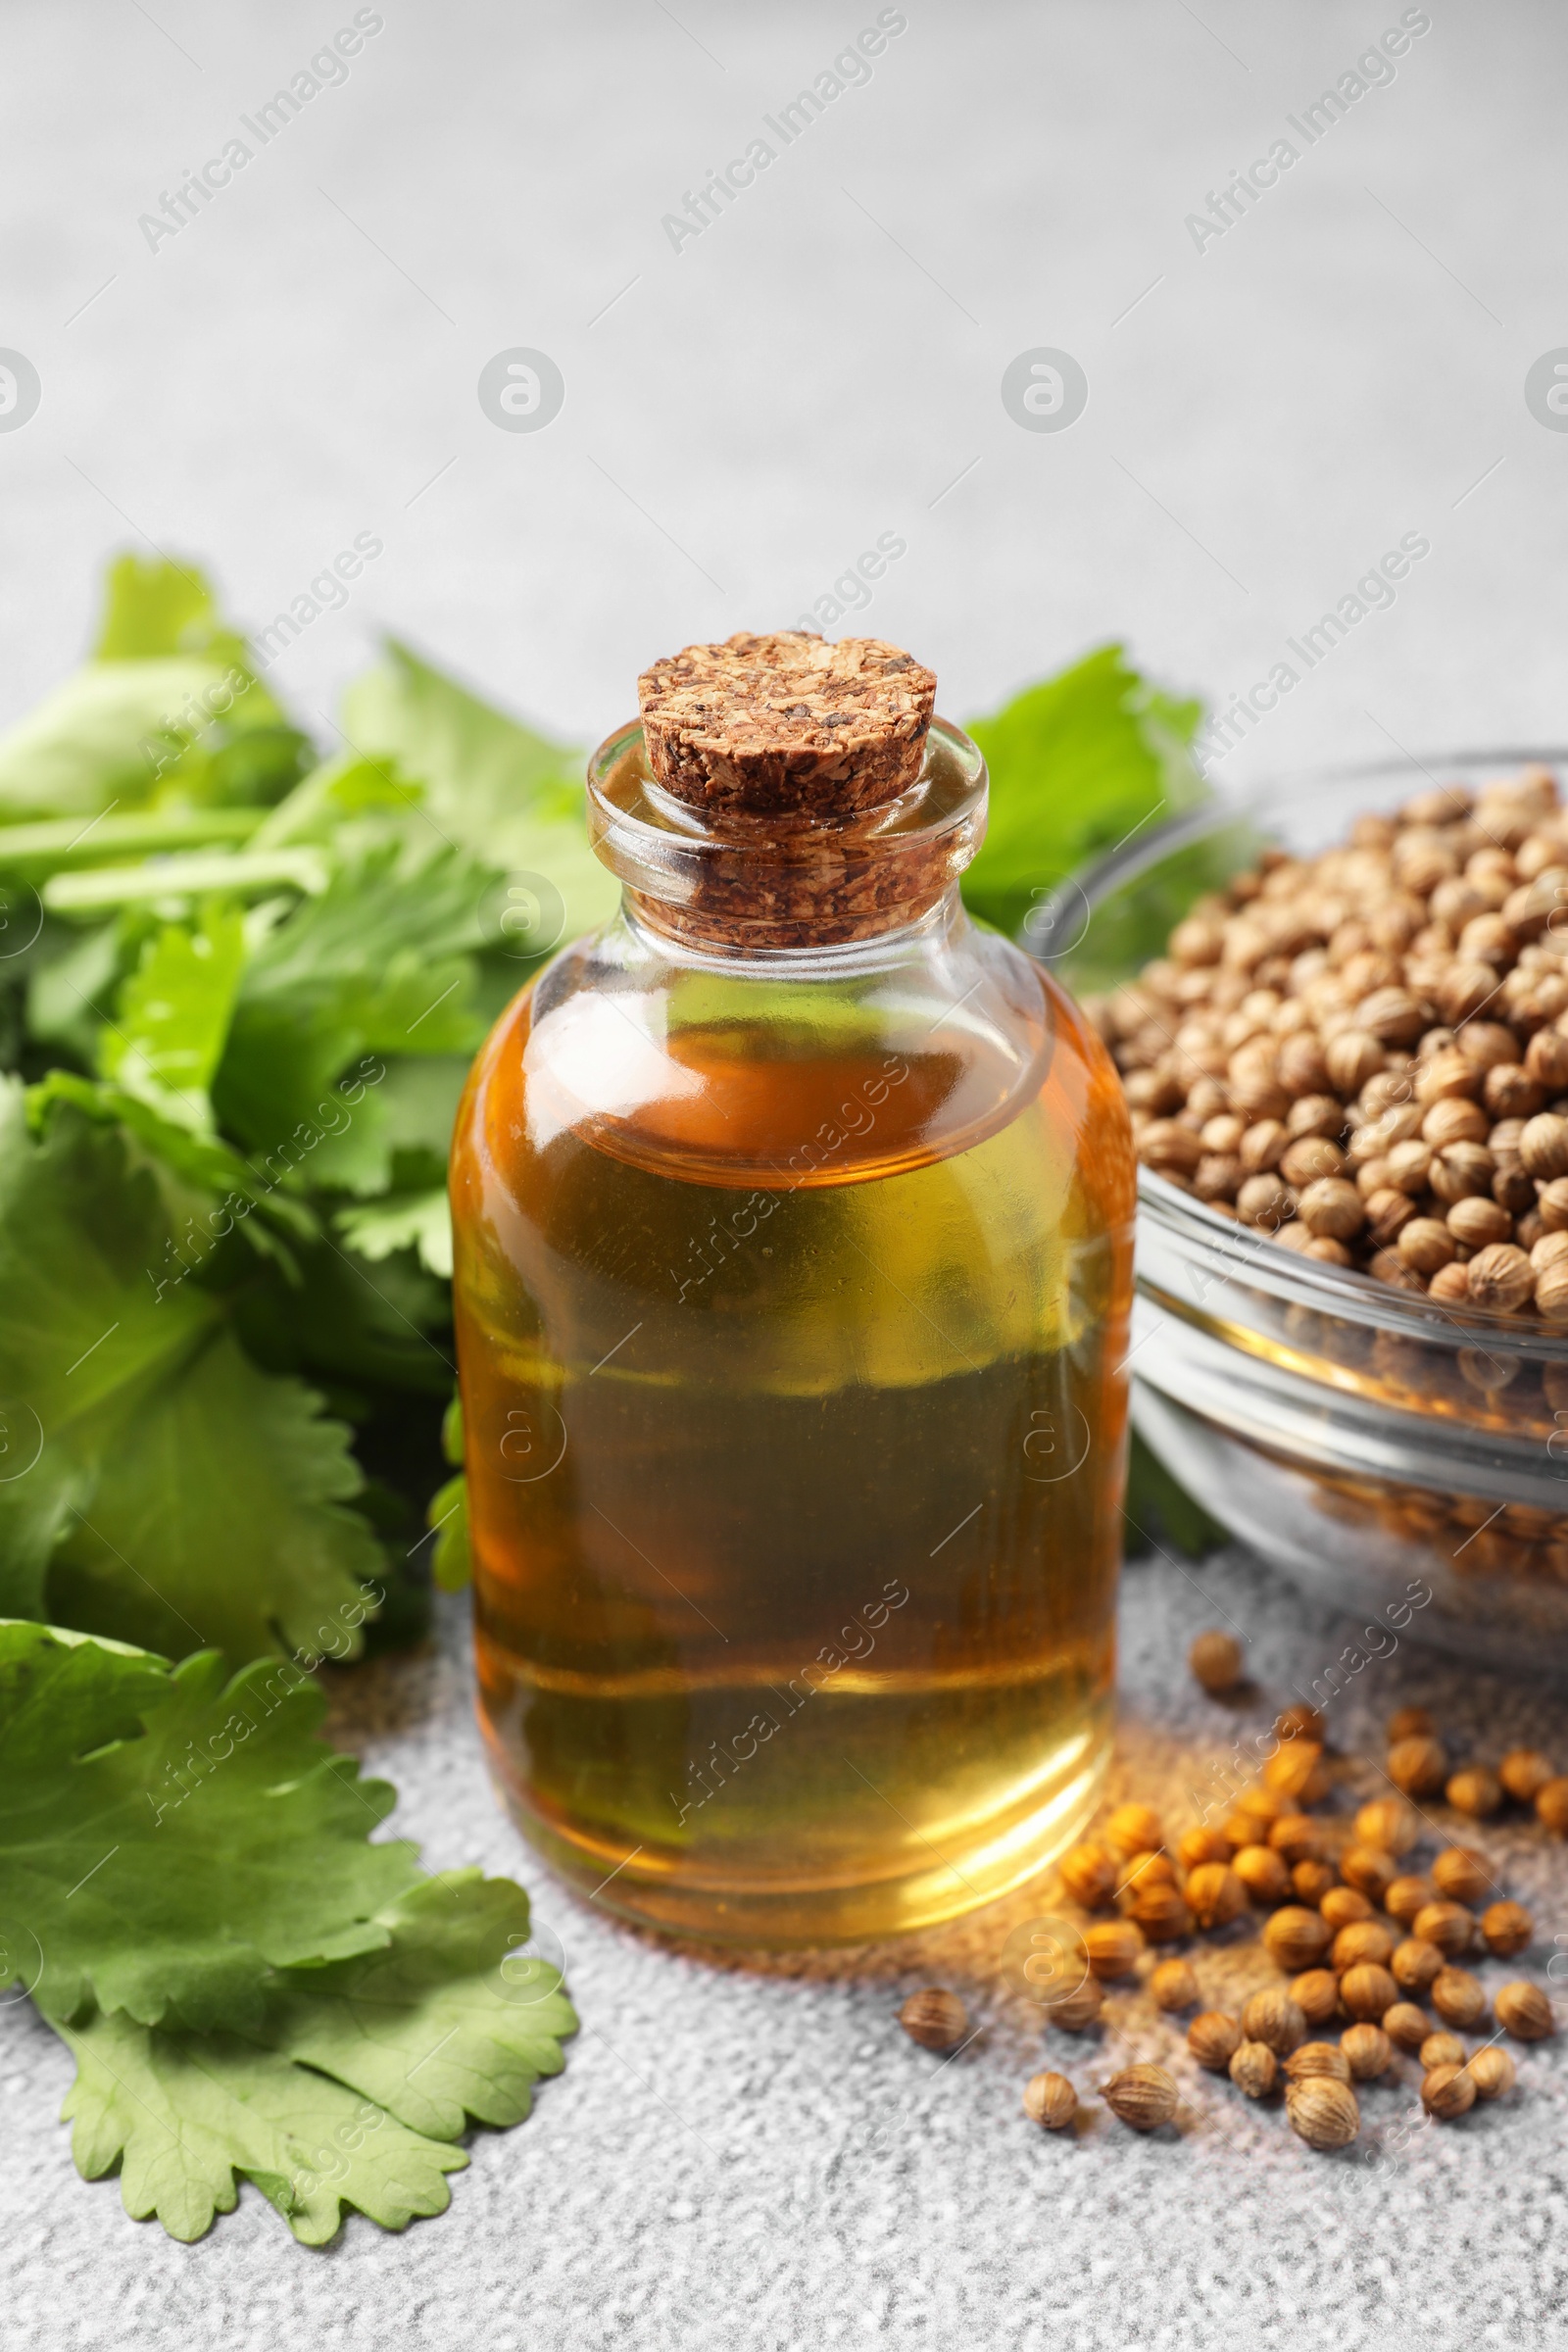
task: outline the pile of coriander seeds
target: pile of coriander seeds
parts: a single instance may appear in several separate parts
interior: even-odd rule
[[[1392,816],[1359,817],[1348,844],[1308,859],[1272,850],[1222,893],[1198,902],[1137,980],[1086,1005],[1121,1070],[1142,1162],[1219,1211],[1303,1253],[1451,1303],[1568,1322],[1568,819],[1549,770],[1532,766],[1474,795],[1459,787],[1424,792]]]
[[[1347,2147],[1362,2126],[1358,2089],[1401,2077],[1401,2060],[1416,2059],[1425,2113],[1446,2125],[1514,2089],[1515,2061],[1503,2042],[1540,2042],[1556,2031],[1552,2003],[1543,1984],[1517,1976],[1489,1992],[1466,1959],[1518,1960],[1536,1936],[1531,1914],[1499,1886],[1485,1856],[1463,1842],[1448,1842],[1421,1808],[1435,1797],[1473,1819],[1512,1806],[1531,1809],[1544,1832],[1568,1838],[1568,1780],[1538,1750],[1455,1768],[1425,1711],[1405,1708],[1390,1722],[1385,1776],[1391,1790],[1345,1816],[1318,1812],[1335,1788],[1322,1718],[1298,1705],[1278,1717],[1276,1752],[1228,1809],[1169,1841],[1160,1815],[1141,1802],[1116,1806],[1099,1838],[1070,1848],[1057,1865],[1062,1887],[1086,1915],[1079,1952],[1058,1955],[1053,1981],[1041,1986],[1046,2032],[1080,2035],[1101,2021],[1105,1984],[1134,1979],[1151,1948],[1171,1947],[1146,1977],[1154,2006],[1174,2017],[1193,2011],[1186,2035],[1193,2059],[1254,2102],[1282,2094],[1288,2124],[1312,2148]],[[1280,1976],[1232,2014],[1203,2006],[1199,1967],[1204,1938],[1232,1934],[1250,1918]],[[1173,2120],[1182,2097],[1176,2081],[1160,2066],[1133,2065],[1093,2085],[1113,2115],[1146,2132]],[[899,2020],[912,2039],[931,2049],[953,2050],[970,2032],[965,2006],[954,1992],[930,1986],[906,2000]],[[1038,2072],[1023,2090],[1024,2112],[1045,2130],[1065,2130],[1079,2114],[1079,2091],[1064,2073]],[[1192,1646],[1194,1673],[1215,1692],[1240,1680],[1239,1652],[1227,1635],[1205,1633]]]

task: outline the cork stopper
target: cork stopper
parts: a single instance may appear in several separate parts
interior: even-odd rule
[[[711,813],[775,814],[826,821],[878,808],[913,787],[919,779],[934,704],[936,676],[906,652],[882,640],[846,639],[830,644],[811,632],[783,631],[760,635],[741,632],[719,645],[693,645],[651,665],[639,678],[639,703],[649,764],[655,779],[683,803]]]

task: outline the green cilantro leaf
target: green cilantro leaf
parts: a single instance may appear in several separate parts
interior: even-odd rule
[[[61,1639],[51,1628],[6,1620],[0,1623],[0,1899],[10,1982],[33,1947],[42,1955],[32,1996],[50,2019],[70,2022],[91,1998],[106,2015],[122,2010],[144,2025],[168,2021],[197,2030],[259,2026],[272,1970],[384,1948],[391,1933],[375,1916],[417,1881],[414,1847],[367,1840],[395,1803],[395,1792],[316,1738],[326,1700],[298,1665],[263,1660],[227,1680],[221,1659],[207,1651],[171,1668],[164,1660]]]
[[[78,2027],[56,2027],[77,2061],[78,2074],[62,2110],[63,2120],[74,2120],[73,2154],[81,2177],[94,2180],[121,2165],[123,2208],[136,2220],[156,2214],[171,2236],[186,2242],[202,2237],[217,2214],[234,2209],[237,2174],[254,2180],[305,2244],[323,2245],[337,2233],[343,2205],[351,2205],[389,2230],[445,2210],[451,2198],[444,2176],[467,2166],[466,2153],[403,2127],[375,2104],[310,2069],[229,2034],[172,2034],[140,2026],[127,2018],[95,2016]]]
[[[1188,750],[1201,714],[1198,702],[1176,702],[1147,683],[1127,663],[1119,644],[1098,649],[1074,666],[1024,691],[994,716],[971,722],[969,731],[987,759],[991,779],[988,829],[984,847],[963,879],[963,895],[970,908],[1008,933],[1017,931],[1040,901],[1072,871],[1160,815],[1171,815],[1204,798],[1204,786]]]
[[[122,809],[149,801],[164,774],[212,723],[211,714],[226,690],[227,664],[198,657],[90,663],[61,685],[0,739],[0,817],[88,816],[117,803]]]
[[[342,1425],[318,1418],[318,1399],[297,1381],[270,1379],[244,1356],[224,1323],[222,1302],[186,1278],[202,1252],[179,1247],[150,1168],[132,1169],[120,1132],[91,1124],[72,1102],[55,1102],[38,1137],[28,1133],[24,1090],[0,1081],[0,1396],[12,1472],[0,1471],[0,1608],[13,1615],[42,1615],[47,1576],[60,1586],[53,1605],[84,1626],[179,1652],[209,1642],[241,1659],[308,1638],[324,1613],[345,1605],[377,1571],[381,1556],[365,1519],[345,1506],[362,1486]]]
[[[139,966],[122,985],[114,1021],[105,1032],[100,1051],[103,1072],[127,1092],[147,1100],[167,1117],[200,1131],[211,1125],[207,1089],[220,1058],[245,960],[244,921],[238,910],[210,904],[195,926],[167,925],[146,948]]]
[[[396,642],[387,643],[385,664],[353,683],[344,701],[344,733],[361,752],[393,758],[403,775],[423,783],[427,817],[447,838],[466,847],[497,873],[523,878],[533,885],[531,914],[541,955],[608,918],[617,904],[618,885],[591,852],[586,835],[580,758],[477,698]],[[519,942],[495,924],[494,937],[514,953]],[[527,974],[524,962],[515,972],[518,986]]]
[[[451,1219],[446,1188],[442,1186],[412,1196],[389,1196],[368,1205],[342,1212],[335,1223],[346,1242],[364,1257],[374,1263],[406,1248],[416,1248],[421,1263],[431,1272],[450,1281],[453,1269]]]

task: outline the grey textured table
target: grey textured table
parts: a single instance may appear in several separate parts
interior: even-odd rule
[[[5,720],[76,658],[106,553],[154,544],[209,560],[246,621],[267,625],[362,531],[384,543],[344,607],[306,620],[270,674],[325,737],[336,693],[388,624],[568,737],[589,741],[625,713],[643,662],[689,639],[794,620],[883,534],[906,543],[851,622],[909,643],[940,669],[943,707],[961,717],[1111,634],[1162,678],[1229,702],[1409,532],[1431,541],[1392,606],[1360,619],[1216,768],[1227,782],[1334,758],[1560,738],[1564,437],[1526,408],[1526,371],[1568,340],[1561,301],[1560,13],[1518,0],[1463,11],[1445,0],[1379,83],[1298,125],[1405,10],[1184,0],[970,7],[914,0],[872,67],[786,143],[763,130],[879,12],[629,0],[588,9],[385,4],[347,69],[261,136],[245,130],[356,11],[164,0],[72,12],[12,0],[0,161],[11,220],[0,340],[38,370],[38,412],[0,439]],[[995,1952],[1036,1898],[874,1960],[750,1970],[664,1951],[577,1907],[542,1879],[491,1803],[469,1720],[458,1610],[440,1662],[374,1669],[340,1703],[430,1860],[521,1871],[564,1941],[587,2029],[526,2127],[479,2139],[447,2217],[393,2240],[355,2221],[326,2255],[298,2250],[256,2195],[192,2250],[123,2219],[114,2186],[77,2183],[57,2113],[66,2055],[24,2012],[3,2019],[3,2340],[30,2346],[686,2346],[1377,2347],[1559,2344],[1563,2330],[1563,2066],[1528,2055],[1515,2102],[1347,2176],[1184,2064],[1181,2132],[1151,2144],[1105,2123],[1065,2143],[1031,2132],[1016,2106],[1040,2032],[995,1985]],[[1236,1734],[1180,1670],[1185,1640],[1222,1606],[1244,1623],[1268,1690],[1318,1671],[1345,1634],[1232,1558],[1198,1573],[1140,1565],[1127,1578],[1120,1778],[1181,1787]],[[1357,1686],[1343,1720],[1351,1746],[1402,1696],[1432,1697],[1460,1732],[1560,1740],[1561,1705],[1402,1651]],[[889,2026],[901,1990],[935,1976],[972,1995],[986,2032],[941,2072]],[[485,364],[520,346],[551,356],[565,405],[542,432],[498,431],[476,397]],[[1086,373],[1088,408],[1066,431],[1022,431],[999,392],[1009,362],[1065,349]],[[1485,1835],[1549,1936],[1568,1924],[1562,1862],[1516,1830]],[[673,242],[662,219],[760,135],[775,159],[699,236]],[[252,155],[172,238],[139,225],[233,137]],[[1188,221],[1280,138],[1298,157],[1217,238]],[[1112,2000],[1117,2048],[1163,2056],[1174,2039],[1140,1996]],[[1374,2138],[1393,2137],[1409,2089],[1368,2095]],[[1247,1949],[1206,1964],[1221,1994],[1259,1967]],[[1103,2055],[1072,2044],[1069,2072],[1094,2081]]]

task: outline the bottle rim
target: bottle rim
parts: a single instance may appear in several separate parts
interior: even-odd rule
[[[873,935],[907,922],[939,900],[972,861],[985,838],[988,780],[983,755],[962,729],[936,716],[930,726],[919,777],[909,789],[876,808],[830,819],[777,812],[752,816],[730,810],[715,818],[665,791],[650,773],[640,718],[616,728],[592,754],[587,768],[589,839],[595,854],[644,906],[696,932],[820,945]]]

